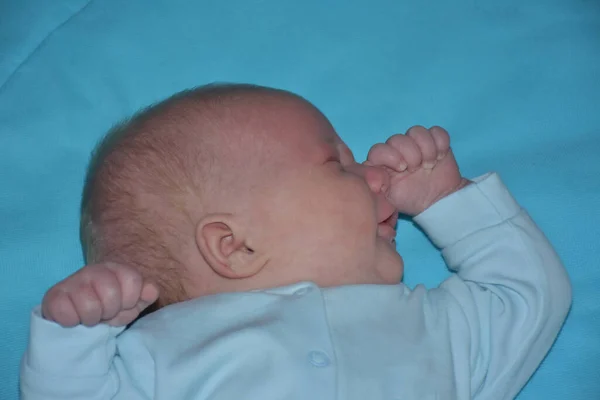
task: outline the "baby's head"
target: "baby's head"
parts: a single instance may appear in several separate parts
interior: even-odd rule
[[[143,111],[111,131],[96,149],[90,164],[82,201],[81,237],[87,264],[110,261],[132,265],[160,288],[159,306],[209,294],[274,287],[301,281],[312,281],[322,286],[368,283],[397,283],[402,277],[402,261],[392,242],[396,213],[385,197],[389,179],[384,171],[356,163],[349,149],[338,136],[324,115],[303,98],[284,91],[248,85],[211,85],[181,93]]]

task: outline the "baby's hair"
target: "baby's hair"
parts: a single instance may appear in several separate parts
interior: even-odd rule
[[[85,260],[87,264],[109,261],[128,264],[138,269],[142,275],[156,283],[161,293],[157,303],[158,307],[185,300],[186,296],[183,283],[185,277],[183,255],[187,246],[194,246],[195,221],[188,208],[192,201],[195,209],[202,208],[201,200],[207,191],[214,192],[206,176],[220,169],[215,168],[214,150],[217,144],[203,133],[203,126],[218,131],[219,119],[227,118],[227,104],[243,99],[245,94],[253,95],[272,94],[295,96],[290,93],[258,86],[235,84],[211,84],[179,93],[161,102],[142,110],[129,119],[115,126],[98,144],[93,152],[86,175],[81,204],[80,237]]]

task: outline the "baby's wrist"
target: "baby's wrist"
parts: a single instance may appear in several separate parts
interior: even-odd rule
[[[436,203],[452,194],[457,192],[469,185],[473,183],[473,182],[465,178],[461,178],[461,180],[459,184],[449,190],[443,192],[433,201],[424,209],[426,209],[430,207]]]
[[[461,178],[461,182],[459,186],[451,193],[453,193],[460,190],[473,183],[474,182],[465,178]]]
[[[460,190],[473,183],[473,182],[465,178],[460,177],[462,178],[459,184],[450,190],[445,192],[439,197],[437,201],[438,201]]]

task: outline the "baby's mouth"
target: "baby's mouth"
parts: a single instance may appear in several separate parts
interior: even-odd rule
[[[390,215],[378,224],[377,235],[387,241],[391,244],[395,244],[396,232],[395,228],[398,218],[398,214],[394,209]]]
[[[396,232],[394,228],[385,223],[378,223],[377,235],[391,244],[395,243]]]

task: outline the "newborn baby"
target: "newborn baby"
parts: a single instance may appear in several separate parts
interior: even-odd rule
[[[549,350],[570,308],[571,290],[567,274],[549,242],[493,172],[470,181],[461,177],[445,129],[416,127],[372,148],[366,162],[360,165],[328,121],[312,104],[290,92],[248,85],[213,85],[183,92],[145,110],[112,131],[99,146],[91,162],[83,197],[81,234],[88,265],[52,287],[32,313],[30,341],[21,366],[22,399],[227,399],[511,399],[517,395]],[[436,289],[409,288],[402,284],[403,262],[394,245],[398,212],[412,217],[440,250],[453,274]]]

